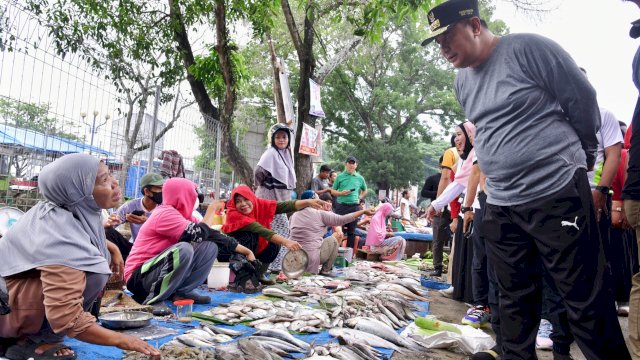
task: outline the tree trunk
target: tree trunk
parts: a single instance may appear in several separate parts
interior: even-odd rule
[[[229,163],[245,184],[253,186],[253,170],[236,145],[232,141],[231,126],[233,118],[233,109],[229,114],[221,116],[218,110],[213,104],[207,92],[203,82],[195,78],[189,71],[190,67],[195,64],[195,61],[182,16],[178,1],[174,0],[168,0],[170,11],[170,17],[174,25],[174,37],[178,50],[181,54],[184,66],[187,71],[187,78],[199,108],[204,117],[206,129],[211,133],[212,129],[217,129],[218,122],[222,123],[220,127],[222,139],[222,152]],[[228,48],[226,38],[226,26],[223,2],[218,1],[216,8],[216,24],[217,32],[221,31],[218,27],[223,28],[224,40],[218,39],[218,45],[223,44],[223,54],[218,50],[225,83],[228,87],[227,81],[230,74],[224,75],[225,67],[224,61],[230,64],[228,57]],[[223,111],[228,108],[227,101],[230,96],[225,94],[225,103]],[[222,14],[217,13],[219,9],[223,10]],[[232,96],[235,103],[235,92]],[[229,65],[228,70],[232,70]]]
[[[123,158],[123,162],[122,166],[121,173],[122,174],[119,180],[119,185],[123,193],[123,195],[126,191],[126,184],[128,177],[128,171],[130,167],[131,163],[131,161],[136,152],[131,148],[127,148],[126,152]]]
[[[288,1],[284,0],[281,4],[287,23],[289,31],[297,51],[300,67],[299,73],[300,83],[296,95],[298,106],[297,122],[294,147],[296,176],[297,176],[296,192],[300,193],[308,188],[311,181],[313,172],[312,167],[312,161],[310,156],[299,153],[303,124],[303,122],[315,127],[315,118],[309,115],[310,103],[310,89],[309,80],[312,78],[315,65],[313,55],[313,47],[314,33],[313,29],[314,21],[314,8],[311,0],[307,5],[305,10],[304,27],[304,35],[302,41],[299,37],[299,34],[292,15]]]
[[[285,116],[284,103],[283,104],[282,90],[280,80],[280,73],[282,70],[279,62],[277,58],[270,33],[267,33],[267,37],[270,53],[270,60],[274,76],[273,88],[274,96],[275,108],[276,106],[277,119],[279,123],[285,123],[287,120]]]

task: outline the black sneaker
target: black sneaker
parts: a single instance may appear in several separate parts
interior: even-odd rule
[[[434,269],[434,271],[428,274],[429,276],[434,277],[438,277],[442,276],[442,270],[441,268],[439,269]]]

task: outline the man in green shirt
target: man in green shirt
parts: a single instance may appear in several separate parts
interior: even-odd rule
[[[337,202],[335,209],[336,214],[344,215],[358,211],[359,202],[367,193],[367,187],[364,178],[356,172],[357,164],[357,159],[353,156],[348,156],[345,162],[345,170],[338,175],[333,185],[332,195],[337,196]],[[347,237],[347,247],[353,247],[355,242],[355,232],[357,221],[354,221],[345,225]]]

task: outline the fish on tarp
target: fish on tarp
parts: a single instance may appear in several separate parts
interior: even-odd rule
[[[202,324],[202,327],[211,331],[215,334],[222,334],[234,337],[240,336],[244,334],[243,332],[216,326],[209,324]]]
[[[192,329],[185,332],[185,334],[187,334],[191,335],[208,342],[213,342],[214,336],[216,336],[200,328],[196,329]]]
[[[287,352],[294,353],[306,353],[308,349],[304,349],[295,345],[280,339],[272,337],[260,336],[253,335],[247,338],[261,343],[270,343],[274,346],[278,348]]]
[[[210,349],[215,348],[215,344],[212,343],[205,340],[200,339],[200,338],[193,335],[188,334],[184,334],[176,337],[175,339],[184,344],[191,347]]]
[[[362,331],[353,329],[343,328],[335,328],[329,330],[329,334],[334,337],[342,336],[343,338],[352,339],[354,343],[361,342],[359,343],[364,343],[370,346],[391,349],[397,351],[402,351],[402,349],[396,345],[391,342],[373,334],[366,333]]]
[[[256,343],[250,340],[244,339],[238,340],[238,347],[245,355],[249,356],[253,359],[272,359],[268,351],[263,348]]]
[[[407,339],[402,337],[395,332],[393,328],[378,320],[369,318],[356,318],[354,329],[375,335],[391,342],[397,345],[414,350],[422,350],[422,347]]]
[[[310,349],[310,345],[303,341],[292,336],[288,331],[276,329],[261,329],[252,335],[261,336],[272,337],[277,338],[295,345],[301,348],[306,350]]]

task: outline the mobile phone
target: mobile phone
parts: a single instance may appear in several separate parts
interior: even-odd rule
[[[349,191],[354,192],[358,189],[355,188],[354,189],[350,189]]]
[[[140,216],[141,216],[145,214],[146,213],[142,210],[136,210],[130,213],[133,215]]]

